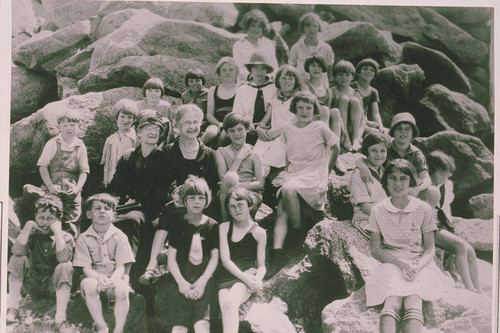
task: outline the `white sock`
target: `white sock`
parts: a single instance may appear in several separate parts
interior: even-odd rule
[[[9,277],[9,289],[8,302],[7,307],[9,308],[13,308],[18,309],[19,307],[19,298],[23,283],[23,282],[14,277],[10,274]]]
[[[66,320],[66,313],[67,307],[70,297],[70,287],[67,283],[63,283],[57,291],[56,289],[56,310],[55,321],[56,323],[60,323]]]

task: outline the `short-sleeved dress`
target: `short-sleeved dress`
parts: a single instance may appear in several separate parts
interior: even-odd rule
[[[228,228],[227,239],[231,261],[243,272],[257,268],[257,250],[258,244],[252,233],[255,228],[258,227],[257,223],[254,224],[240,241],[236,242],[232,242],[233,226],[233,222],[231,221]],[[236,283],[241,281],[221,265],[220,267],[218,280],[219,284],[218,288],[221,289],[230,288]]]
[[[411,260],[418,260],[424,253],[423,234],[436,230],[434,214],[431,207],[426,203],[416,198],[410,196],[410,200],[406,208],[401,210],[395,207],[388,198],[373,207],[366,230],[382,235],[384,249],[396,257]],[[399,267],[389,263],[381,263],[367,280],[365,285],[367,306],[373,306],[383,303],[388,296],[402,296],[417,295],[424,300],[432,301],[440,298],[443,285],[443,276],[433,259],[429,264],[421,270],[414,281],[406,281],[403,277]]]
[[[360,170],[355,168],[349,179],[349,186],[351,195],[350,200],[353,206],[354,212],[352,220],[353,225],[357,228],[365,229],[368,223],[369,218],[369,214],[364,213],[359,204],[366,203],[375,204],[387,198],[387,195],[380,182],[381,175],[383,174],[383,166],[377,171],[367,164],[368,167],[373,175],[378,177],[374,177],[373,182],[367,184],[362,180]]]
[[[271,141],[263,141],[258,139],[255,145],[255,150],[261,153],[262,157],[262,164],[277,168],[281,168],[285,166],[285,147],[284,142],[278,137]],[[271,130],[275,130],[281,128],[286,124],[291,122],[295,119],[295,115],[290,112],[290,108],[291,98],[284,100],[279,98],[277,94],[271,98],[270,103],[272,109],[271,120]]]
[[[204,272],[210,260],[212,250],[218,248],[218,230],[216,221],[206,216],[203,216],[204,222],[199,226],[195,226],[186,221],[183,216],[177,215],[180,219],[170,225],[168,237],[169,245],[177,250],[176,256],[176,260],[183,278],[189,283],[194,283]],[[207,283],[204,293],[200,299],[196,300],[190,300],[180,293],[176,282],[173,278],[169,278],[166,283],[165,288],[158,297],[157,304],[165,304],[164,315],[170,325],[188,327],[192,326],[198,321],[204,319],[208,319],[209,309],[209,303],[211,295],[214,291],[214,282],[211,278]],[[199,234],[201,238],[202,248],[202,260],[200,264],[196,265],[189,260],[189,254],[193,237],[194,234]],[[165,302],[160,300],[165,296]]]
[[[289,162],[286,173],[284,177],[284,186],[288,184],[292,185],[303,199],[315,210],[323,210],[326,200],[326,196],[328,185],[328,165],[331,154],[331,146],[337,143],[339,139],[328,127],[324,122],[318,121],[314,121],[303,128],[298,128],[292,122],[285,125],[281,138],[285,142],[286,148],[286,155]]]

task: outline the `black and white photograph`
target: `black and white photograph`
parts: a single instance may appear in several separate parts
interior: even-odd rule
[[[29,332],[317,333],[351,332],[370,333],[470,332],[485,333],[498,331],[499,218],[495,203],[494,181],[495,115],[495,5],[492,0],[448,2],[307,1],[293,2],[30,0],[0,0],[1,34],[1,123],[1,220],[0,331],[11,333]]]

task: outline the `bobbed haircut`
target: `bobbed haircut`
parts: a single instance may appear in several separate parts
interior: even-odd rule
[[[432,151],[426,158],[427,165],[429,169],[429,173],[433,174],[434,173],[441,170],[446,171],[453,173],[456,167],[454,159],[450,156],[441,151]]]
[[[117,119],[120,114],[131,115],[134,119],[138,116],[139,112],[139,110],[135,102],[130,99],[124,98],[125,99],[121,99],[116,103],[115,104],[112,109],[113,116]]]
[[[175,124],[179,127],[181,124],[182,118],[189,113],[193,113],[197,115],[198,116],[200,120],[202,120],[204,116],[203,112],[197,105],[193,104],[184,104],[177,108],[174,115],[174,120]]]
[[[247,130],[249,128],[251,121],[252,120],[248,118],[241,114],[233,112],[231,112],[224,117],[223,122],[223,127],[227,132],[227,130],[236,126],[241,123]]]
[[[253,9],[245,14],[243,17],[241,23],[240,21],[240,26],[244,32],[247,32],[249,28],[252,24],[257,23],[263,28],[263,32],[267,33],[268,31],[269,33],[269,22],[266,16],[261,10],[257,9]]]
[[[202,85],[204,85],[206,81],[205,77],[202,71],[198,68],[192,68],[188,70],[184,77],[184,81],[186,86],[188,86],[188,83],[189,79],[199,79],[202,81]]]
[[[316,96],[309,92],[304,91],[300,91],[295,93],[291,101],[290,107],[290,111],[294,114],[298,113],[297,112],[297,105],[299,102],[303,102],[311,104],[313,104],[314,109],[313,114],[315,115],[319,115],[320,113],[320,106],[318,100]]]
[[[346,60],[342,60],[335,64],[332,70],[332,72],[333,76],[334,76],[339,73],[349,73],[353,75],[354,76],[356,72],[355,73],[355,68],[353,64],[350,62]]]
[[[80,122],[80,118],[79,118],[77,113],[76,112],[72,110],[69,110],[65,112],[57,118],[57,123],[60,124],[63,122],[79,123]]]
[[[239,72],[239,69],[237,64],[234,58],[226,56],[227,57],[222,57],[217,63],[215,67],[215,73],[220,76],[220,72],[221,68],[223,65],[228,63],[232,65],[235,69],[236,75],[237,76]]]
[[[383,143],[387,148],[388,144],[387,140],[383,134],[379,133],[368,133],[363,139],[361,149],[361,153],[366,156],[368,156],[368,151],[369,147],[381,143]]]
[[[211,201],[211,192],[209,187],[207,183],[204,178],[201,178],[193,175],[189,175],[184,184],[179,186],[178,190],[179,198],[179,202],[184,206],[189,195],[203,195],[206,200],[205,208],[208,207]]]
[[[313,23],[317,23],[319,27],[319,32],[321,32],[321,18],[316,14],[311,12],[305,14],[300,18],[298,28],[300,33],[303,34],[304,32],[304,27],[312,25]]]
[[[143,87],[143,91],[142,92],[144,97],[146,97],[146,90],[149,89],[160,89],[161,91],[161,97],[163,97],[165,93],[164,83],[163,82],[160,78],[156,77],[153,77],[146,81],[146,82]]]
[[[251,195],[248,190],[242,187],[237,187],[230,189],[224,203],[224,207],[228,213],[229,211],[229,202],[232,197],[235,201],[240,201],[245,200],[247,203],[249,208],[250,208],[254,205],[253,200]]]
[[[378,62],[371,58],[367,58],[362,60],[356,65],[356,73],[359,74],[363,66],[370,66],[374,68],[375,70],[375,75],[377,75],[379,70],[379,66]]]
[[[35,202],[35,206],[36,214],[40,212],[48,211],[52,214],[58,219],[61,219],[63,215],[63,204],[60,198],[57,197],[53,195],[44,195]]]
[[[320,65],[324,74],[327,70],[326,62],[324,58],[324,57],[317,55],[313,55],[305,59],[304,66],[304,68],[307,73],[309,73],[309,66],[314,63],[316,63]]]
[[[280,78],[284,75],[289,75],[294,77],[295,79],[293,90],[295,90],[299,89],[300,85],[300,79],[298,71],[295,66],[287,65],[285,64],[280,67],[277,72],[275,80],[275,85],[278,89],[282,89],[279,82]]]
[[[118,204],[118,200],[114,197],[109,194],[105,193],[99,193],[94,195],[93,195],[87,199],[86,203],[87,211],[90,211],[94,202],[100,202],[106,205],[112,209],[114,212]]]
[[[404,159],[395,159],[387,165],[381,180],[381,183],[386,192],[388,191],[387,187],[388,183],[388,176],[394,172],[399,171],[404,174],[410,176],[410,187],[416,187],[417,183],[415,175],[415,169],[411,163]]]

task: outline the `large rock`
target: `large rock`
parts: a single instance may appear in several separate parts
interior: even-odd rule
[[[304,246],[307,254],[313,260],[316,258],[323,258],[337,266],[340,271],[344,286],[348,293],[352,293],[364,285],[365,280],[378,265],[378,261],[371,256],[369,242],[358,230],[353,227],[350,221],[324,220],[314,226],[308,233]]]
[[[425,71],[425,80],[424,85],[430,85],[436,83],[442,84],[451,90],[466,94],[471,90],[471,86],[469,80],[458,66],[442,52],[431,49],[412,42],[406,42],[402,44],[403,50],[403,62],[407,64],[417,64]]]
[[[393,41],[390,31],[379,31],[372,23],[343,21],[343,22],[329,24],[320,34],[320,38],[328,43],[335,52],[336,59],[342,59],[349,60],[355,64],[360,60],[364,58],[371,57],[378,61],[384,67],[400,63],[402,58],[402,49],[400,45]]]
[[[63,28],[79,21],[88,19],[96,14],[105,1],[92,1],[70,0],[60,1],[62,0],[43,0],[43,10],[44,12],[43,16],[60,28]]]
[[[383,100],[379,105],[380,113],[384,126],[389,128],[393,117],[397,113],[410,111],[416,104],[417,100],[421,97],[422,91],[422,86],[425,79],[425,75],[422,69],[417,65],[411,65],[401,64],[387,67],[380,70],[378,74],[373,81],[373,85],[378,91]]]
[[[318,7],[314,9],[332,12],[338,18],[353,21],[361,21],[373,23],[378,29],[383,30],[391,31],[396,40],[413,41],[424,46],[444,52],[448,56],[454,61],[458,61],[461,64],[482,64],[488,61],[488,48],[484,43],[474,38],[466,32],[449,21],[444,17],[431,9],[423,7],[373,6],[337,6],[326,5]]]
[[[465,240],[477,251],[493,251],[493,219],[484,220],[476,218],[477,219],[466,219],[458,217],[453,217],[453,226],[454,224],[456,234]]]
[[[32,174],[38,174],[36,163],[45,144],[50,138],[57,134],[57,117],[69,110],[74,110],[81,118],[78,137],[82,138],[88,148],[89,163],[95,165],[99,163],[105,139],[116,130],[115,125],[116,121],[111,114],[111,108],[121,98],[141,99],[142,89],[130,87],[124,87],[104,92],[86,94],[79,96],[73,96],[60,101],[50,103],[32,115],[21,120],[12,125],[10,131],[10,161],[11,191],[19,193],[19,189],[32,178]],[[93,178],[101,175],[91,174]]]
[[[199,67],[206,73],[213,73],[213,67],[222,56],[231,55],[233,43],[237,40],[236,36],[226,31],[206,24],[166,19],[145,9],[129,9],[111,13],[103,18],[95,34],[102,37],[98,39],[81,52],[58,66],[57,71],[60,76],[79,79],[78,86],[81,93],[92,91],[100,91],[122,86],[124,81],[129,85],[142,86],[149,76],[157,76],[163,79],[169,88],[176,91],[185,90],[183,76],[188,68]],[[208,74],[209,83],[213,82]]]
[[[252,332],[265,333],[275,332],[276,333],[280,333],[297,332],[296,327],[291,322],[286,314],[288,310],[287,304],[277,297],[273,297],[269,303],[253,303],[245,315],[244,319],[250,326]]]
[[[485,220],[493,218],[493,213],[494,195],[491,193],[483,193],[485,194],[480,194],[469,199],[469,204],[471,207],[472,212],[473,210],[474,217]]]
[[[184,2],[134,1],[115,1],[105,3],[99,8],[98,15],[101,18],[113,12],[125,9],[138,9],[145,8],[156,14],[166,18],[205,23],[218,27],[232,27],[236,22],[238,12],[233,4],[229,3],[205,3],[201,2],[195,3]]]
[[[39,109],[49,102],[57,99],[57,94],[55,94],[56,85],[54,79],[45,75],[31,71],[22,67],[18,67],[13,65],[11,69],[11,124],[31,114]]]
[[[446,287],[443,291],[444,295],[441,299],[433,302],[424,302],[424,324],[427,332],[442,332],[481,333],[490,332],[492,323],[491,310],[491,297],[461,289]],[[328,305],[322,312],[323,332],[332,332],[375,333],[380,331],[378,327],[380,310],[366,307],[365,292],[363,287],[348,298],[341,300],[337,300]]]
[[[21,0],[12,2],[12,30],[11,34],[12,38],[12,48],[15,49],[19,45],[25,41],[30,38],[36,33],[39,28],[40,22],[35,13],[32,0]]]
[[[422,136],[429,136],[443,130],[454,130],[461,133],[475,136],[486,142],[493,132],[492,123],[486,109],[481,105],[473,101],[463,94],[451,91],[438,83],[427,88],[424,93],[424,97],[419,102],[420,109],[416,117]]]
[[[472,136],[450,131],[446,131],[435,134],[428,138],[417,138],[414,142],[423,152],[426,155],[435,150],[440,150],[454,158],[456,166],[456,169],[451,178],[454,184],[455,199],[455,203],[459,203],[464,204],[462,197],[466,198],[466,202],[472,196],[477,194],[490,192],[492,187],[493,169],[493,163],[494,159],[493,155],[483,143],[477,138]]]
[[[476,38],[488,44],[491,42],[490,36],[491,34],[491,25],[493,16],[493,12],[492,8],[470,7],[466,9],[458,7],[433,7],[434,10],[445,17],[450,21],[464,30]]]
[[[15,50],[13,59],[14,63],[19,64],[31,69],[40,68],[48,72],[52,72],[57,65],[64,60],[77,52],[79,48],[85,47],[88,43],[88,38],[90,31],[90,22],[88,20],[78,22],[55,32],[44,30],[34,36],[22,44]]]

